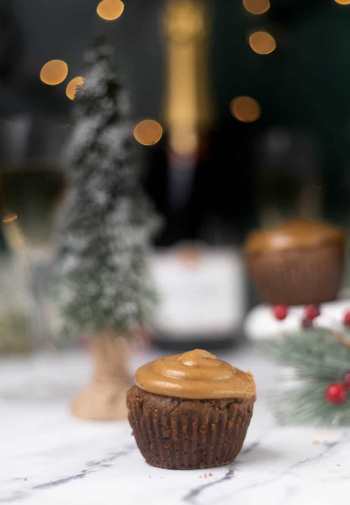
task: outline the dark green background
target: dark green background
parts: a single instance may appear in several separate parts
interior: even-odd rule
[[[241,185],[242,191],[232,190],[232,198],[239,199],[236,207],[228,206],[222,213],[233,213],[246,204],[246,214],[254,215],[254,185],[258,164],[252,153],[257,139],[272,128],[282,127],[290,131],[302,131],[311,139],[317,152],[316,170],[321,178],[324,216],[348,223],[349,217],[350,173],[349,165],[350,113],[350,7],[337,5],[333,0],[271,0],[272,8],[265,16],[252,16],[243,9],[240,0],[208,0],[211,9],[212,29],[211,56],[211,84],[216,113],[216,123],[213,128],[215,139],[221,138],[222,145],[216,141],[224,155],[220,159],[220,173],[215,166],[218,179],[224,174],[223,199],[231,199],[227,186],[230,177],[234,178],[235,187]],[[0,115],[5,116],[22,113],[49,118],[53,122],[68,122],[71,105],[64,96],[64,86],[49,88],[40,84],[38,74],[43,63],[52,58],[61,58],[69,62],[73,76],[81,71],[83,51],[98,32],[106,31],[116,47],[122,72],[131,91],[135,118],[148,116],[162,118],[164,93],[164,41],[161,31],[161,14],[164,4],[163,0],[126,0],[126,12],[117,23],[104,23],[97,18],[95,12],[97,0],[62,0],[58,2],[45,0],[16,0],[6,1],[0,0],[0,18],[5,19],[0,37],[0,58],[7,64],[0,66]],[[262,107],[262,118],[253,125],[241,125],[229,114],[229,102],[235,95],[251,95],[258,99]],[[278,45],[277,52],[265,57],[254,54],[247,46],[247,34],[257,28],[266,28],[275,35]],[[307,164],[304,169],[307,178]]]

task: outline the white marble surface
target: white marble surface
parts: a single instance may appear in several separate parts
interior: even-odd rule
[[[235,463],[226,467],[209,470],[187,471],[169,471],[152,468],[145,463],[137,449],[127,423],[104,424],[82,422],[70,417],[67,406],[68,400],[90,374],[87,357],[82,354],[42,355],[26,359],[0,360],[0,458],[0,503],[22,503],[26,505],[173,505],[177,504],[200,505],[255,505],[259,504],[312,505],[348,504],[350,493],[350,430],[277,426],[268,406],[268,392],[278,378],[278,370],[257,356],[250,347],[225,356],[236,364],[255,373],[258,384],[258,401],[245,446]],[[150,358],[138,356],[137,361]]]

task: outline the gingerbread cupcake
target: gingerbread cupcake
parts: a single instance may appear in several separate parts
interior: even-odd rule
[[[257,231],[251,234],[248,238],[245,249],[245,253],[249,272],[263,300],[274,305],[278,304],[295,305],[318,304],[336,299],[341,286],[344,270],[345,246],[346,239],[344,231],[326,223],[304,220],[293,220],[273,229]]]
[[[214,467],[231,463],[241,450],[252,415],[256,392],[253,376],[233,367],[229,364],[216,358],[216,356],[204,350],[194,350],[183,354],[164,357],[140,367],[136,373],[136,385],[129,390],[127,400],[129,419],[137,444],[146,461],[152,466],[171,469],[193,469]]]

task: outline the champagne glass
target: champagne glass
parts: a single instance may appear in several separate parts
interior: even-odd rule
[[[31,346],[35,348],[52,345],[52,305],[49,301],[48,292],[49,287],[53,245],[53,223],[56,211],[65,189],[65,179],[59,163],[51,161],[54,150],[60,151],[59,146],[52,144],[53,128],[51,122],[43,120],[28,125],[28,117],[5,125],[6,136],[0,126],[0,149],[4,158],[0,173],[0,207],[3,233],[9,250],[20,290],[26,288],[30,317]],[[19,144],[17,152],[13,152],[16,138]],[[6,149],[1,149],[1,139],[4,147],[4,136],[6,141]],[[17,124],[22,122],[22,128]]]

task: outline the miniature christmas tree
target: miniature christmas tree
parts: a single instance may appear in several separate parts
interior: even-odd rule
[[[86,55],[87,66],[84,87],[78,91],[75,108],[75,124],[67,151],[67,155],[71,190],[61,219],[60,242],[58,253],[58,264],[60,269],[62,306],[68,332],[91,334],[91,347],[96,363],[95,379],[73,403],[73,412],[80,417],[98,419],[113,419],[122,417],[125,413],[125,391],[128,385],[124,343],[121,337],[129,337],[148,320],[154,299],[152,287],[147,271],[147,255],[150,237],[154,228],[155,221],[151,207],[142,191],[138,161],[133,146],[131,127],[128,121],[128,100],[120,85],[113,67],[113,52],[108,44],[100,39]]]

